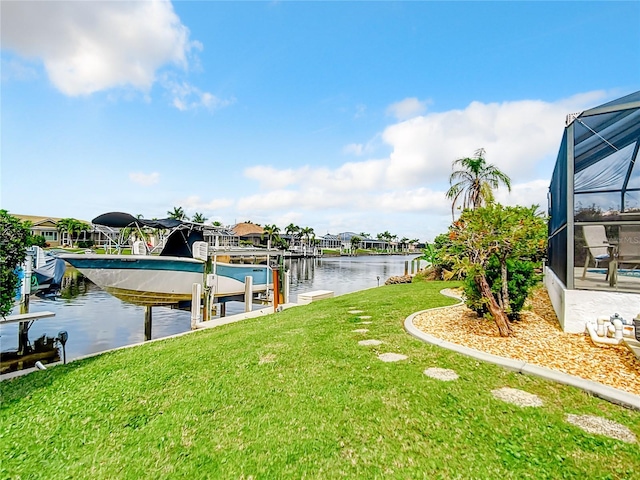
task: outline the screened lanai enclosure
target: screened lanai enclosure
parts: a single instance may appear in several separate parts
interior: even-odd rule
[[[640,161],[638,157],[640,142],[640,91],[578,114],[569,114],[549,190],[549,223],[548,268],[553,272],[554,280],[567,290],[582,290],[640,294]],[[632,295],[630,302],[639,301]]]

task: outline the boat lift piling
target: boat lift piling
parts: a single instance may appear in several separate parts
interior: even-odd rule
[[[248,312],[252,311],[253,297],[253,277],[249,276],[245,276],[245,288],[244,299],[245,307],[243,311]]]
[[[202,289],[202,285],[198,283],[194,283],[192,287],[191,317],[191,328],[192,330],[196,329],[196,325],[200,320],[201,298]],[[205,304],[207,303],[205,300]]]
[[[145,306],[144,329],[144,341],[148,341],[152,339],[152,306]]]
[[[285,304],[289,302],[290,294],[290,282],[291,274],[289,271],[285,271],[284,274],[283,296],[283,301]]]
[[[215,285],[214,262],[213,258],[208,253],[208,247],[205,255],[206,259],[204,270],[205,285],[204,286],[204,307],[202,316],[202,320],[206,321],[210,320],[212,307],[211,303],[215,288]],[[216,236],[216,246],[219,240]],[[193,321],[192,323],[192,329],[193,327]]]
[[[33,254],[31,249],[27,249],[26,257],[23,266],[24,278],[22,279],[22,283],[20,291],[20,314],[29,314],[29,308],[31,289],[31,281],[33,266]],[[29,340],[28,339],[28,334],[30,326],[30,322],[28,320],[19,322],[18,339],[18,354],[23,355],[27,352]]]
[[[273,304],[274,312],[278,310],[280,292],[279,283],[279,267],[272,267],[273,277]]]

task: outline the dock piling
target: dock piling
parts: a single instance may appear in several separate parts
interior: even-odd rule
[[[249,312],[252,311],[253,297],[253,277],[249,276],[245,276],[245,291],[244,295],[245,307],[245,312]]]
[[[191,316],[191,328],[192,330],[196,328],[196,323],[200,320],[201,298],[202,289],[202,285],[198,283],[193,283],[192,286]]]
[[[144,337],[145,341],[147,341],[151,340],[152,336],[152,306],[145,306]]]
[[[279,304],[280,289],[279,286],[279,267],[273,267],[273,304],[274,312],[276,312]]]
[[[283,296],[283,303],[286,303],[285,304],[289,302],[290,292],[291,273],[289,271],[285,271],[284,274]]]

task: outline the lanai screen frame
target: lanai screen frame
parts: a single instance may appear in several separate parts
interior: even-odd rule
[[[576,163],[576,145],[579,150],[589,144],[587,151],[578,151],[579,167],[583,170],[607,158],[613,151],[634,145],[625,179],[621,188],[614,188],[577,193],[594,193],[599,194],[620,193],[620,211],[624,214],[626,194],[630,192],[640,192],[640,188],[627,188],[632,174],[640,171],[640,161],[638,157],[640,142],[640,90],[621,98],[578,114],[568,115],[567,121],[551,182],[548,197],[549,216],[548,231],[548,266],[563,283],[567,289],[576,289],[574,280],[576,231],[575,211],[576,197],[575,185]],[[629,222],[620,222],[613,216],[592,223],[611,225]],[[616,129],[616,122],[624,123],[624,128]],[[632,224],[640,224],[640,213],[637,220]],[[604,133],[604,129],[608,129],[607,133],[600,135],[599,130]],[[578,221],[579,225],[587,223]]]

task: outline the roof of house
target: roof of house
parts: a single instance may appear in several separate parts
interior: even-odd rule
[[[17,218],[22,221],[29,221],[34,226],[38,226],[47,223],[51,223],[56,224],[63,218],[55,217],[51,217],[32,215],[28,215],[9,213],[13,216]],[[91,222],[79,219],[78,220],[89,225],[91,225]]]
[[[255,224],[249,223],[240,223],[235,225],[232,229],[233,233],[238,236],[249,236],[264,235],[264,229],[260,226]]]

